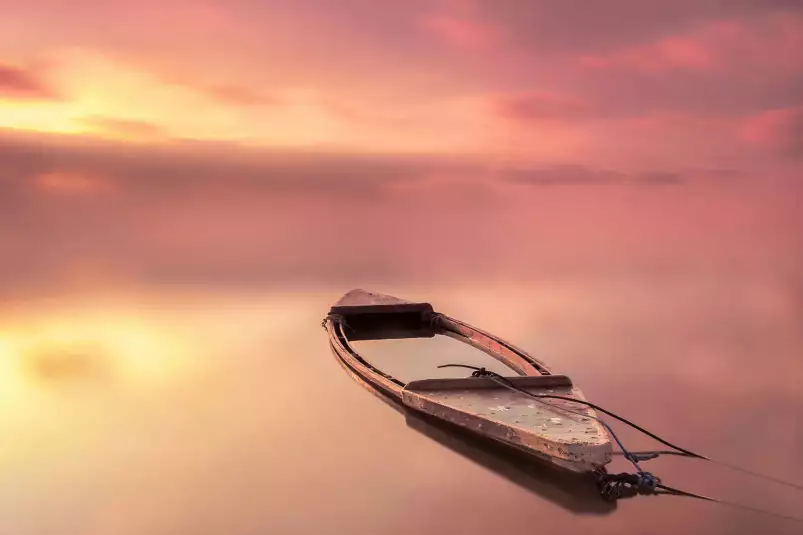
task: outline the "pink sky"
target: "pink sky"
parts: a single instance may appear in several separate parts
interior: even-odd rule
[[[532,162],[586,159],[607,160],[609,165],[662,165],[678,161],[718,167],[727,159],[754,160],[800,156],[803,82],[803,10],[789,2],[686,0],[671,2],[614,0],[589,6],[557,1],[477,0],[414,0],[405,2],[285,0],[249,1],[172,0],[121,2],[31,0],[26,2],[2,0],[0,28],[0,127],[158,143],[166,139],[201,139],[284,147],[328,147],[339,151],[470,154]]]
[[[359,278],[377,274],[479,269],[521,271],[611,262],[705,260],[713,245],[722,258],[759,259],[776,250],[781,267],[799,249],[797,184],[803,148],[803,7],[784,1],[712,0],[574,2],[527,0],[413,0],[394,2],[367,0],[98,1],[0,0],[0,241],[7,258],[0,270],[9,280],[95,278],[111,273],[162,280],[249,280],[317,274]],[[341,242],[330,235],[333,222]]]

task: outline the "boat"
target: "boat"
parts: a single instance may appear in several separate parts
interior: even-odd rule
[[[603,471],[613,456],[611,436],[592,408],[570,400],[585,401],[583,393],[568,376],[556,374],[544,363],[500,338],[440,312],[436,312],[431,303],[410,301],[383,294],[357,289],[347,293],[332,306],[323,321],[333,353],[351,375],[374,390],[422,415],[454,425],[476,435],[488,438],[569,471],[579,473]],[[355,350],[352,341],[409,338],[431,338],[439,335],[446,336],[468,344],[486,353],[511,369],[515,375],[500,376],[481,368],[464,378],[425,378],[405,383],[373,365]]]

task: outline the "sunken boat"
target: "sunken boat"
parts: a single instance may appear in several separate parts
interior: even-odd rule
[[[553,373],[547,365],[500,338],[435,310],[430,303],[409,301],[386,295],[357,289],[349,292],[331,307],[323,322],[334,354],[351,375],[388,397],[419,413],[458,426],[478,435],[489,438],[570,471],[584,473],[603,469],[612,459],[611,436],[592,408],[570,400],[586,401],[583,393],[568,376]],[[354,341],[408,338],[430,338],[438,335],[447,336],[475,347],[506,365],[514,373],[503,376],[479,369],[466,378],[424,378],[406,383],[379,369],[358,353],[352,345]]]

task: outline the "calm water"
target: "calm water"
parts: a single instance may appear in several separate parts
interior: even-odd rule
[[[193,196],[190,188],[138,190],[108,199],[19,196],[0,217],[0,535],[417,534],[535,533],[555,528],[562,533],[736,534],[801,533],[801,526],[709,503],[674,497],[640,497],[606,508],[588,488],[456,437],[390,407],[352,380],[331,355],[321,321],[331,303],[354,286],[432,303],[440,310],[504,337],[574,379],[591,399],[692,450],[787,479],[803,481],[803,255],[800,181],[773,183],[759,177],[666,187],[445,188],[367,198],[306,193],[291,197],[233,186],[217,195]],[[803,495],[689,459],[661,458],[650,466],[668,484],[799,517]],[[362,343],[365,354],[403,379],[444,375],[435,365],[447,362],[487,362],[491,359],[452,339]],[[629,447],[655,448],[650,440],[621,431]]]
[[[320,322],[329,305],[349,288],[334,285],[314,290],[231,293],[140,288],[130,293],[8,299],[3,305],[0,328],[0,532],[4,535],[346,534],[542,533],[694,533],[704,534],[801,533],[801,525],[685,498],[638,497],[607,508],[588,488],[436,428],[389,406],[353,381],[331,355]],[[450,285],[373,284],[368,289],[434,302],[436,308],[507,338],[576,380],[588,397],[691,449],[787,479],[803,480],[803,336],[799,279],[768,271],[698,271],[619,276],[551,277],[513,284],[486,280]],[[803,495],[697,461],[667,458],[651,461],[651,468],[669,484],[788,514],[799,514]],[[493,362],[489,358],[451,339],[360,343],[366,355],[404,379],[447,374],[434,366],[447,362]],[[652,448],[654,443],[623,430],[622,436],[632,448]]]

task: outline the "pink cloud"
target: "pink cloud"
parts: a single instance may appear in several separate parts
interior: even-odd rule
[[[440,40],[449,46],[466,51],[486,51],[498,47],[504,38],[500,27],[469,16],[438,14],[425,17],[422,22],[422,26]]]
[[[703,43],[693,38],[685,37],[673,37],[658,42],[624,48],[607,55],[584,55],[579,58],[579,63],[583,66],[595,69],[617,69],[630,70],[648,73],[658,73],[676,70],[707,71],[711,69],[714,64],[711,50]]]
[[[794,107],[770,110],[745,119],[741,129],[743,139],[773,153],[791,156],[803,156],[803,105]]]
[[[51,99],[56,98],[55,93],[40,78],[39,74],[27,69],[7,64],[0,63],[0,98],[29,99]]]
[[[626,184],[668,183],[682,179],[667,172],[690,163],[685,157],[644,177],[606,164],[526,166],[529,174],[491,174],[484,163],[455,165],[427,158],[335,155],[326,156],[309,151],[284,153],[224,146],[174,144],[174,149],[106,143],[83,147],[73,140],[63,145],[32,135],[28,141],[0,139],[0,220],[16,231],[0,235],[9,262],[0,263],[0,272],[10,289],[29,282],[56,284],[70,276],[72,266],[98,265],[110,277],[141,277],[143,281],[238,284],[363,280],[377,275],[432,278],[432,264],[443,275],[522,266],[521,274],[532,269],[600,269],[619,257],[624,270],[643,259],[670,259],[679,251],[666,249],[666,244],[682,243],[682,264],[699,257],[708,262],[708,247],[743,254],[745,236],[733,226],[775,240],[757,239],[758,248],[774,242],[788,259],[787,244],[796,239],[792,224],[778,228],[778,209],[800,220],[786,191],[777,192],[779,205],[755,201],[755,195],[720,194],[722,187],[761,187],[761,180],[707,182],[698,188],[691,177],[680,187],[639,192],[622,189]],[[425,238],[443,226],[462,229],[466,239],[441,243]],[[610,153],[629,149],[630,139],[622,140],[605,125]],[[322,229],[334,219],[347,240],[334,241]],[[478,240],[491,249],[478,263],[475,259]],[[741,208],[763,211],[757,222],[736,210]],[[464,177],[471,172],[477,179],[466,185]],[[720,237],[734,240],[732,246],[721,242]],[[701,239],[700,228],[710,229]],[[535,187],[514,186],[512,181]]]
[[[681,162],[687,166],[700,166],[705,167],[727,165],[741,166],[744,162],[734,132],[735,120],[727,117],[712,117],[695,113],[663,111],[654,111],[646,114],[622,120],[613,125],[606,124],[603,128],[613,133],[618,152],[631,158],[643,161],[661,161],[666,164]]]
[[[718,20],[701,26],[690,32],[623,47],[606,54],[588,54],[577,57],[578,64],[588,69],[630,71],[651,74],[658,74],[682,71],[704,73],[719,71],[744,70],[746,65],[755,65],[765,73],[767,69],[791,71],[798,70],[803,62],[803,15],[784,13],[744,21]]]
[[[34,184],[37,190],[44,194],[64,196],[79,196],[94,195],[109,192],[111,188],[109,183],[95,176],[84,173],[80,173],[67,171],[51,171],[37,175],[34,179]]]
[[[208,79],[209,73],[203,75],[184,71],[177,71],[145,65],[140,67],[157,77],[163,83],[183,87],[206,97],[211,98],[221,103],[238,107],[269,106],[282,104],[282,99],[271,93],[259,87],[254,87],[239,80],[232,80],[230,75],[226,75],[227,81],[223,82]]]
[[[532,91],[526,92],[496,95],[490,98],[492,108],[500,117],[511,120],[528,121],[545,121],[577,118],[589,112],[591,107],[583,100],[575,97],[546,92]]]
[[[243,86],[226,84],[212,87],[204,89],[205,92],[217,99],[228,104],[239,106],[279,105],[283,102],[279,98],[269,94]]]

